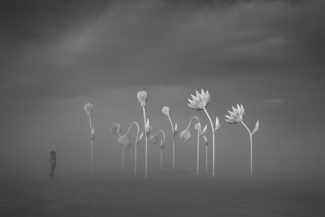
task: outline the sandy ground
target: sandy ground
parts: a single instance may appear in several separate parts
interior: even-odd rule
[[[251,177],[246,173],[216,173],[216,177],[212,179],[210,174],[203,173],[197,178],[195,171],[175,170],[177,171],[153,172],[148,173],[148,179],[144,179],[144,174],[140,173],[136,176],[129,173],[114,172],[87,174],[88,173],[63,174],[57,173],[55,179],[49,179],[47,173],[37,174],[29,177],[25,176],[3,175],[0,182],[0,217],[6,217],[17,216],[21,217],[72,216],[85,216],[89,217],[106,216],[184,216],[188,217],[193,216],[268,216],[273,217],[282,216],[307,217],[316,216],[325,217],[325,178],[318,176],[311,177],[279,174],[257,174]]]

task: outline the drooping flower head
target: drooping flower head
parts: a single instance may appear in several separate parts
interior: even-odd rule
[[[89,103],[88,103],[84,105],[84,109],[87,114],[87,115],[91,116],[93,109],[93,105]]]
[[[185,142],[191,140],[191,134],[188,126],[187,128],[180,133],[180,138]]]
[[[239,106],[237,103],[237,108],[235,108],[232,106],[233,111],[228,111],[230,115],[230,116],[225,115],[227,119],[225,119],[228,123],[233,124],[235,124],[241,122],[243,119],[244,113],[245,113],[243,105]]]
[[[164,106],[162,109],[162,111],[166,116],[170,116],[169,115],[170,108],[168,106]]]
[[[122,148],[127,148],[131,147],[131,142],[128,134],[126,134],[124,135],[119,137],[117,141],[118,144],[121,145]]]
[[[115,134],[121,135],[120,134],[122,129],[120,124],[119,123],[115,123],[111,126],[110,131],[113,132]]]
[[[146,106],[146,102],[148,98],[147,95],[148,94],[144,91],[139,91],[137,94],[138,101],[140,102],[142,107],[145,107]]]
[[[207,107],[211,99],[211,97],[208,91],[204,92],[202,88],[201,93],[201,95],[197,90],[196,92],[196,96],[195,96],[191,94],[192,98],[192,100],[188,99],[188,101],[191,103],[189,104],[188,104],[190,108],[197,111],[202,110],[202,109]]]
[[[150,143],[155,145],[157,143],[158,139],[158,134],[154,135],[153,135],[149,137],[149,141]]]

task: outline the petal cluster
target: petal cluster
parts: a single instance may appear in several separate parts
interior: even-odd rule
[[[185,142],[191,140],[191,134],[188,126],[185,130],[180,133],[180,138]]]
[[[84,105],[84,109],[87,114],[87,115],[91,116],[93,109],[93,105],[89,103],[88,103]]]
[[[225,121],[231,124],[235,124],[241,122],[243,119],[244,113],[245,113],[243,105],[239,106],[237,103],[237,108],[232,107],[233,111],[228,111],[230,115],[228,117],[226,114],[226,118],[228,118],[224,120],[227,120]]]
[[[142,107],[146,106],[146,102],[148,98],[147,95],[148,94],[144,91],[139,91],[137,94],[138,101],[140,102]]]
[[[166,116],[170,116],[169,115],[170,108],[168,106],[164,106],[162,109],[162,111]]]
[[[124,135],[119,137],[117,141],[118,144],[122,146],[122,148],[127,148],[131,147],[131,142],[128,134],[126,134]]]
[[[190,104],[188,104],[190,108],[197,111],[202,110],[202,109],[207,107],[211,99],[211,97],[208,91],[204,92],[202,88],[201,93],[201,95],[197,90],[196,92],[196,96],[195,96],[191,94],[192,100],[188,99],[188,100]]]

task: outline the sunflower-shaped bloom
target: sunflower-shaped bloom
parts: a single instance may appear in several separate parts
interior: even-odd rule
[[[228,111],[230,115],[230,116],[225,115],[227,119],[225,119],[228,123],[232,124],[236,124],[237,123],[242,122],[245,111],[243,105],[239,106],[237,103],[237,108],[235,108],[232,106],[233,111]]]
[[[117,141],[118,144],[122,146],[122,148],[129,148],[131,146],[131,142],[128,134],[126,134],[124,135],[119,137]]]
[[[113,132],[115,134],[120,135],[122,128],[120,124],[119,123],[115,123],[111,126],[110,131]]]
[[[146,102],[148,98],[147,95],[148,94],[144,91],[139,91],[137,94],[138,101],[140,102],[142,107],[145,107],[146,106]]]
[[[195,96],[191,94],[192,98],[192,100],[188,99],[188,101],[191,103],[189,104],[188,104],[190,108],[197,111],[202,110],[207,107],[211,99],[211,97],[208,91],[204,92],[202,88],[201,93],[201,95],[197,90],[196,92],[196,96]]]
[[[89,103],[88,103],[84,105],[84,109],[87,114],[87,115],[91,116],[93,109],[93,105]]]
[[[185,142],[191,140],[191,135],[189,127],[188,127],[180,133],[180,138]]]

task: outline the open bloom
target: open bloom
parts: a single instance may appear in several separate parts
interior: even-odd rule
[[[191,134],[188,126],[187,128],[180,133],[180,138],[185,142],[191,140]]]
[[[147,98],[148,100],[147,93],[144,91],[139,91],[137,95],[138,100],[141,104],[141,105],[143,108],[146,104]]]
[[[164,106],[162,109],[162,111],[167,117],[169,114],[170,108],[168,106]]]
[[[91,116],[93,109],[93,105],[89,103],[88,103],[84,105],[84,109],[87,114],[87,115]]]
[[[115,123],[111,126],[110,131],[113,132],[115,134],[121,135],[120,134],[122,129],[120,124],[119,123]]]
[[[227,119],[225,119],[228,123],[233,124],[235,124],[241,122],[243,119],[244,113],[245,113],[243,105],[239,106],[237,103],[237,108],[232,107],[233,111],[228,111],[230,115],[230,116],[225,115]]]
[[[129,148],[131,146],[131,142],[128,134],[126,134],[124,135],[119,137],[117,141],[118,144],[122,146],[122,148]]]
[[[202,110],[202,109],[207,107],[211,99],[211,97],[208,91],[204,92],[202,88],[201,93],[201,95],[197,90],[196,92],[196,96],[195,96],[191,94],[192,98],[192,100],[188,99],[188,101],[191,103],[189,104],[188,104],[190,108],[197,111]]]

